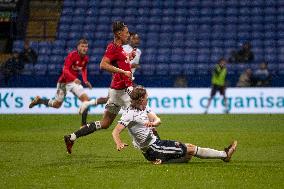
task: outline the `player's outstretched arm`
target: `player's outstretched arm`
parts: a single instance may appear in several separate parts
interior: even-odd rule
[[[115,141],[116,145],[116,149],[119,151],[126,147],[127,146],[129,145],[127,144],[122,142],[121,137],[120,139],[120,134],[124,129],[126,127],[121,124],[118,124],[114,129],[112,133],[113,139]]]
[[[112,73],[120,73],[125,75],[130,78],[132,78],[132,73],[129,71],[125,71],[112,65],[111,66],[110,59],[105,56],[104,56],[102,60],[101,61],[100,65],[100,69],[102,69]]]
[[[149,119],[149,121],[150,122],[146,123],[146,126],[150,127],[154,127],[152,126],[156,127],[160,125],[161,123],[161,119],[153,112],[151,112],[147,114]]]

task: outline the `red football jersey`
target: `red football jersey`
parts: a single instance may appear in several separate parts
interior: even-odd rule
[[[114,66],[119,68],[125,71],[131,71],[131,65],[130,63],[128,54],[124,51],[121,45],[117,45],[112,42],[109,44],[108,45],[104,56],[110,59],[110,63]],[[113,89],[118,89],[116,90],[124,89],[130,86],[132,86],[132,79],[128,77],[123,74],[117,73],[113,73],[112,78],[111,86],[109,86]]]
[[[89,61],[89,59],[87,55],[86,55],[82,57],[79,54],[77,50],[73,50],[75,51],[70,52],[66,58],[65,57],[65,61],[62,74],[61,75],[59,78],[58,82],[61,83],[67,83],[72,82],[76,79],[78,78],[79,72],[81,72],[83,81],[84,83],[87,82],[87,69],[86,67]]]

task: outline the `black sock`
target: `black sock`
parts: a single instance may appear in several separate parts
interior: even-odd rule
[[[82,118],[81,125],[83,126],[87,124],[87,120],[88,110],[90,109],[87,108],[82,114]]]
[[[39,104],[43,104],[47,106],[48,106],[49,99],[40,99],[39,102]]]
[[[87,126],[82,127],[82,128],[75,132],[73,133],[76,135],[76,139],[77,138],[88,135],[94,132],[95,130],[96,132],[96,127],[95,122],[91,122],[87,124],[85,125]]]

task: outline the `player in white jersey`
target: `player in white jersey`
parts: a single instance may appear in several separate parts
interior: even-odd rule
[[[142,53],[140,49],[138,47],[140,43],[140,38],[138,34],[133,32],[130,32],[130,39],[128,44],[124,45],[123,44],[123,49],[126,53],[130,53],[134,50],[136,50],[136,53],[134,59],[130,61],[131,65],[131,69],[132,75],[134,75],[134,73],[137,68],[140,68],[139,61],[140,61],[141,53]],[[134,81],[135,77],[133,76],[132,78]]]
[[[122,141],[120,137],[120,133],[126,128],[128,129],[129,133],[133,139],[133,143],[141,150],[144,156],[147,160],[157,164],[173,162],[188,162],[191,158],[193,156],[200,158],[215,159],[221,159],[225,162],[229,162],[232,156],[236,149],[237,141],[233,141],[233,143],[223,151],[220,151],[208,148],[204,148],[188,143],[182,143],[177,141],[169,140],[161,140],[156,137],[153,133],[151,128],[160,125],[161,121],[159,117],[147,107],[148,100],[148,96],[145,88],[141,86],[135,87],[130,95],[131,99],[131,105],[123,114],[120,120],[117,125],[114,129],[112,133],[114,141],[115,141],[117,150],[119,151],[123,149],[128,145]]]

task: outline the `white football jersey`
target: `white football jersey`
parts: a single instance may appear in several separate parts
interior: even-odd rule
[[[152,144],[156,141],[157,137],[153,134],[152,130],[150,127],[146,127],[144,124],[149,121],[148,115],[147,114],[151,112],[150,108],[148,107],[147,106],[145,110],[141,110],[130,107],[128,107],[124,112],[119,122],[121,124],[125,126],[128,130],[131,137],[132,137],[134,146],[139,148],[143,148],[148,146]]]
[[[141,50],[137,48],[136,50],[136,54],[134,59],[129,62],[132,64],[139,64],[140,59],[141,55]],[[131,53],[133,49],[133,47],[132,47],[128,44],[124,45],[123,44],[123,48],[126,53]],[[134,74],[134,73],[136,69],[137,68],[133,68],[131,69],[133,76]]]

